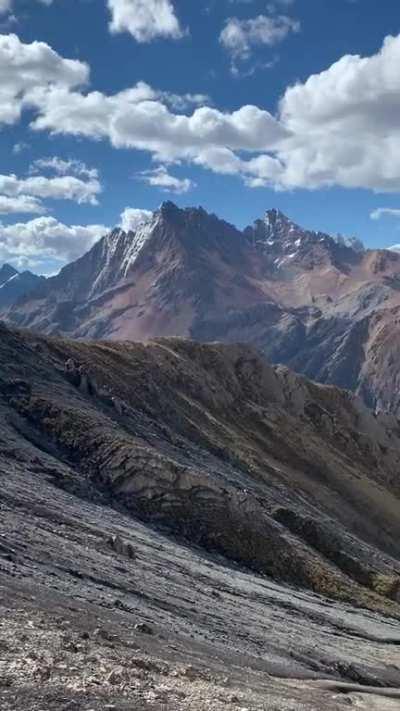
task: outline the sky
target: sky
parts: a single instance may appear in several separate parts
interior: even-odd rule
[[[0,0],[0,261],[48,275],[82,254],[108,230],[118,225],[133,229],[166,199],[183,206],[199,205],[242,228],[262,216],[266,210],[276,206],[303,227],[360,238],[367,247],[387,247],[400,241],[400,2],[392,0],[253,0]]]

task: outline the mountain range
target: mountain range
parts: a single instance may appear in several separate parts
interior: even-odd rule
[[[400,253],[387,250],[368,250],[357,240],[304,229],[275,209],[267,211],[264,217],[242,231],[200,208],[181,209],[167,201],[144,223],[133,232],[125,232],[118,228],[106,235],[84,256],[63,268],[58,275],[42,281],[9,304],[0,305],[2,318],[12,325],[28,327],[45,334],[66,335],[76,339],[146,340],[156,337],[178,336],[202,341],[243,342],[255,345],[273,363],[281,363],[320,382],[336,385],[357,392],[371,408],[400,412],[400,392],[398,380],[400,305]]]

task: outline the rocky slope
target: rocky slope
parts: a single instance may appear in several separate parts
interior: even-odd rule
[[[199,345],[189,341],[164,340],[142,344],[83,343],[52,340],[1,328],[1,392],[3,416],[23,438],[82,471],[93,488],[110,496],[138,516],[165,525],[194,542],[214,549],[257,570],[338,597],[368,601],[372,606],[382,604],[382,595],[389,607],[400,597],[399,538],[400,531],[399,498],[400,428],[395,416],[371,414],[356,397],[332,387],[316,385],[281,367],[273,368],[248,346]],[[63,482],[74,490],[74,476]]]
[[[2,310],[3,315],[11,324],[30,327],[48,334],[63,334],[78,338],[90,338],[143,340],[161,336],[183,336],[202,341],[247,342],[262,350],[270,361],[285,364],[313,379],[351,389],[361,394],[370,406],[399,413],[397,373],[390,363],[395,362],[399,332],[397,313],[400,303],[400,253],[365,250],[360,242],[302,229],[277,210],[269,210],[265,216],[243,232],[199,208],[179,209],[171,203],[164,203],[149,222],[139,227],[136,232],[127,234],[118,229],[106,236],[87,254],[41,285],[36,291],[9,308]]]
[[[399,697],[400,533],[399,497],[400,427],[394,416],[371,414],[356,396],[329,386],[316,385],[281,367],[270,367],[251,347],[162,339],[145,344],[78,342],[49,338],[0,326],[0,580],[2,616],[8,624],[0,626],[0,695],[3,709],[31,709],[118,708],[193,710],[233,708],[337,711],[346,707],[343,692],[360,708],[394,709]]]

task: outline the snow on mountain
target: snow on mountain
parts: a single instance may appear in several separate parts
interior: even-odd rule
[[[8,308],[16,303],[24,295],[30,294],[38,285],[44,281],[44,278],[36,275],[29,271],[25,271],[20,273],[13,267],[5,263],[0,269],[0,308]]]

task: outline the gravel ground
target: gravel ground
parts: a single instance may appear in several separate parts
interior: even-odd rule
[[[0,694],[2,711],[121,711],[146,709],[180,711],[226,710],[273,711],[336,711],[347,708],[390,710],[400,707],[400,699],[394,698],[400,685],[400,633],[397,620],[329,600],[307,591],[284,586],[178,541],[106,506],[87,502],[54,486],[51,482],[16,462],[1,470],[0,566]],[[370,694],[367,687],[383,687],[379,695]],[[125,543],[122,552],[115,551],[115,540]],[[335,683],[324,688],[325,679]]]

